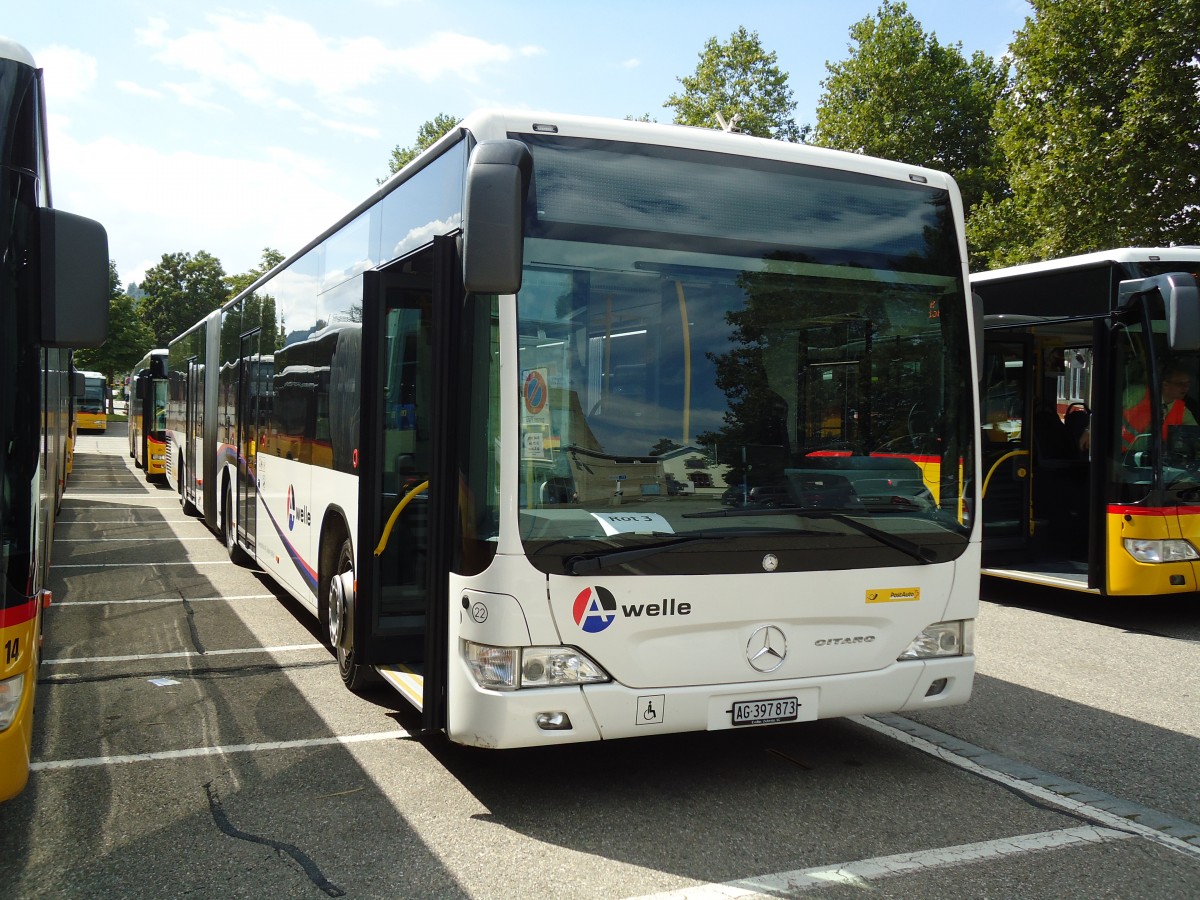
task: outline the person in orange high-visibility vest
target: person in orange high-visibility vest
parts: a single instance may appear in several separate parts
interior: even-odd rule
[[[1161,388],[1162,420],[1162,432],[1165,440],[1169,427],[1180,425],[1197,425],[1196,419],[1185,403],[1185,398],[1190,388],[1191,379],[1187,372],[1172,366],[1165,372]],[[1130,450],[1139,436],[1149,432],[1151,422],[1152,402],[1150,391],[1146,389],[1137,401],[1124,409],[1122,427],[1122,451]]]

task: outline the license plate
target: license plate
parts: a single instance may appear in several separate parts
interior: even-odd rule
[[[779,698],[734,702],[730,710],[733,726],[746,725],[761,725],[797,720],[800,705],[796,697],[783,697]]]

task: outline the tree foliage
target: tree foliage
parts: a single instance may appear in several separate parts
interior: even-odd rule
[[[200,320],[203,316],[222,305],[228,295],[224,270],[219,260],[202,249],[195,254],[177,252],[163,255],[160,263],[147,271],[142,287],[146,295],[139,305],[139,314],[153,331],[155,347],[166,347],[170,340]]]
[[[228,298],[231,299],[245,290],[252,284],[284,260],[283,254],[272,248],[267,247],[262,249],[262,254],[259,264],[246,272],[228,276],[226,280],[228,291]]]
[[[739,27],[723,45],[715,36],[707,41],[694,74],[678,78],[684,92],[671,95],[663,106],[675,108],[674,123],[719,129],[723,120],[738,132],[796,142],[802,139],[801,132],[792,117],[795,107],[793,93],[787,84],[788,75],[778,67],[775,53],[765,51],[757,33]]]
[[[119,384],[123,378],[144,355],[154,346],[154,334],[137,313],[136,301],[122,289],[115,262],[110,259],[110,299],[108,333],[105,342],[98,348],[77,351],[74,356],[76,369],[104,372],[110,383]]]
[[[865,154],[946,171],[957,180],[967,210],[988,194],[998,197],[1004,190],[1001,161],[990,120],[1007,81],[1004,67],[980,51],[965,59],[960,43],[948,47],[926,32],[903,3],[884,0],[875,17],[867,17],[850,27],[850,57],[839,63],[826,63],[828,77],[823,80],[816,127],[809,141],[821,146]]]
[[[439,112],[434,118],[423,123],[418,130],[416,140],[412,146],[403,148],[397,145],[393,148],[388,164],[389,174],[394,174],[455,127],[461,121],[460,117]],[[379,179],[379,184],[387,179]]]
[[[1007,165],[1012,194],[990,199],[970,221],[967,236],[987,265],[998,266],[1123,246],[1160,246],[1175,243],[1200,244],[1200,54],[1200,4],[1193,0],[1031,0],[1034,12],[1011,45],[1014,80],[994,119]]]

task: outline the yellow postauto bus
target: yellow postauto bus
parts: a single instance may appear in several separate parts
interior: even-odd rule
[[[105,432],[107,428],[107,379],[102,373],[91,371],[82,371],[85,387],[83,398],[76,400],[75,412],[77,432]]]
[[[143,469],[147,479],[164,477],[165,471],[165,443],[167,384],[167,349],[149,351],[131,371],[128,382],[128,424],[129,454],[137,467]]]
[[[1193,595],[1200,585],[1200,311],[1195,280],[1200,270],[1200,247],[1124,248],[971,275],[972,289],[982,298],[985,315],[984,378],[980,388],[983,471],[984,573],[989,575],[1111,597]]]
[[[0,748],[0,803],[21,792],[28,779],[33,727],[34,699],[41,644],[42,610],[50,601],[47,574],[69,427],[70,385],[69,347],[97,347],[105,338],[109,291],[107,238],[98,223],[50,208],[42,74],[25,48],[0,38],[0,168],[6,173],[0,184],[0,242],[9,257],[24,264],[0,266],[0,486],[4,498],[0,506]]]

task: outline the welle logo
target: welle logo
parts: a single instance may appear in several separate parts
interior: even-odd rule
[[[585,633],[598,633],[609,627],[618,615],[618,609],[613,593],[602,587],[594,586],[583,589],[574,600],[573,618]],[[675,598],[666,598],[655,603],[622,604],[620,614],[626,618],[685,616],[691,614],[691,604],[687,602],[677,602]]]
[[[573,618],[585,633],[598,633],[609,627],[616,617],[616,601],[611,592],[601,587],[586,587],[576,596],[573,607]]]

